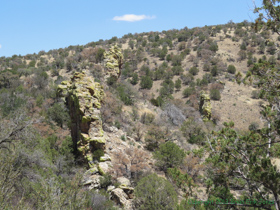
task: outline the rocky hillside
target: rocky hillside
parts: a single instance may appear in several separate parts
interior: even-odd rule
[[[267,30],[256,33],[247,21],[237,24],[230,22],[224,25],[197,28],[135,34],[128,34],[120,38],[114,37],[109,40],[101,40],[82,46],[76,46],[21,56],[1,57],[0,62],[1,127],[3,131],[0,138],[1,160],[5,163],[1,166],[0,181],[4,190],[0,192],[0,207],[7,208],[10,204],[17,208],[67,208],[111,209],[117,206],[129,209],[145,208],[145,195],[154,190],[161,192],[158,182],[163,187],[168,195],[162,195],[159,205],[171,209],[178,204],[180,209],[189,209],[185,199],[207,200],[213,196],[210,192],[209,178],[212,165],[205,161],[211,154],[211,137],[217,142],[215,136],[226,135],[229,129],[241,135],[257,132],[266,127],[268,122],[260,112],[269,104],[265,92],[261,89],[262,79],[258,73],[263,64],[279,68],[280,54],[277,50],[280,43],[280,36]],[[237,181],[229,191],[237,200],[243,196],[244,189]],[[142,190],[151,187],[147,193]],[[152,186],[146,187],[149,180]],[[210,146],[209,150],[202,149]]]

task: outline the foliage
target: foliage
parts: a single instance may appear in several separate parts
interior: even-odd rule
[[[102,188],[106,188],[110,185],[112,184],[112,176],[110,174],[106,174],[101,177],[100,178],[100,187]]]
[[[221,99],[220,91],[217,89],[211,89],[210,92],[210,98],[213,100],[217,100],[217,101]]]
[[[173,66],[172,69],[171,69],[174,75],[179,75],[183,72],[183,68],[180,66]]]
[[[161,107],[162,106],[164,101],[163,100],[161,96],[159,96],[155,99],[156,98],[152,98],[150,102],[155,106]]]
[[[166,79],[162,82],[161,86],[163,87],[160,90],[160,96],[164,98],[165,97],[169,97],[172,93],[173,95],[174,89],[174,85],[175,87],[174,81],[173,83],[172,79]]]
[[[181,189],[190,196],[193,196],[193,187],[195,187],[195,184],[193,180],[187,173],[183,174],[181,172],[178,168],[170,168],[167,170],[167,174],[169,178],[170,177],[176,185],[178,187]]]
[[[1,106],[1,112],[4,117],[8,116],[11,113],[17,110],[18,109],[22,109],[26,103],[26,98],[21,94],[14,92],[3,92],[1,95],[2,102],[0,108]]]
[[[136,203],[136,208],[139,209],[146,209],[157,210],[172,209],[176,206],[177,202],[177,195],[171,183],[165,179],[161,177],[159,177],[155,174],[150,174],[139,181],[135,189]]]
[[[225,123],[225,128],[218,132],[208,141],[208,151],[210,152],[209,156],[206,160],[211,166],[211,170],[208,171],[208,178],[207,182],[209,195],[209,199],[218,199],[229,200],[234,198],[232,193],[229,191],[232,189],[245,189],[241,198],[242,201],[247,199],[252,200],[257,199],[269,200],[269,194],[273,195],[277,207],[277,199],[275,196],[279,194],[280,190],[279,186],[280,180],[280,174],[272,163],[270,157],[277,154],[272,152],[274,147],[273,140],[269,134],[267,128],[264,129],[260,132],[250,132],[249,134],[241,136],[236,131],[231,128],[235,125],[232,123]],[[253,206],[261,208],[269,207],[265,204],[254,204],[252,203],[248,206]],[[271,139],[271,143],[267,144]]]
[[[175,87],[178,92],[181,88],[182,81],[178,78],[175,82]]]
[[[46,87],[48,84],[48,77],[49,77],[47,73],[44,71],[42,70],[44,69],[38,69],[35,74],[34,79],[34,83],[37,87],[38,89],[42,89],[46,88]]]
[[[144,124],[150,124],[154,121],[155,117],[155,115],[154,114],[145,112],[145,113],[142,114],[141,117],[140,121]]]
[[[194,76],[198,74],[199,70],[197,67],[192,67],[191,69],[190,67],[189,73],[193,75]]]
[[[280,12],[279,9],[279,0],[264,0],[261,7],[256,7],[254,11],[254,12],[259,14],[259,16],[255,21],[255,31],[258,31],[264,27],[262,26],[265,26],[275,32],[279,33],[280,28],[279,19]]]
[[[0,88],[10,88],[16,86],[19,81],[19,79],[18,75],[13,74],[11,71],[2,71],[0,75]]]
[[[228,72],[232,74],[235,74],[236,70],[235,66],[233,65],[229,65],[227,69],[227,73]]]
[[[140,83],[140,87],[143,89],[151,89],[153,85],[153,81],[150,76],[142,76],[141,79]]]
[[[117,90],[119,96],[122,102],[124,102],[125,105],[133,105],[134,101],[133,100],[134,93],[130,87],[125,83],[125,84],[122,84],[118,85]]]
[[[65,123],[66,125],[70,121],[70,117],[67,110],[66,109],[65,105],[62,103],[55,103],[53,106],[48,109],[47,114],[48,118],[54,121],[62,128]]]
[[[165,171],[169,168],[177,167],[181,165],[186,155],[183,149],[179,149],[181,148],[174,143],[169,141],[165,143],[160,145],[158,150],[153,153],[153,156],[156,160],[156,165],[161,169],[164,171]]]
[[[137,73],[133,73],[132,76],[131,82],[129,82],[133,85],[136,85],[137,84],[139,80],[138,75]]]
[[[217,65],[214,65],[212,69],[211,70],[211,75],[214,77],[218,76],[218,72],[219,74]]]
[[[196,144],[204,145],[205,143],[205,136],[206,134],[204,130],[202,125],[196,122],[192,119],[190,118],[185,121],[181,127],[181,129],[180,129],[183,134],[183,135],[187,140],[189,143]]]
[[[112,86],[114,86],[116,83],[117,79],[115,77],[111,76],[108,78],[107,79],[106,83],[107,81],[107,85]]]
[[[154,151],[159,148],[159,145],[163,143],[166,139],[166,132],[163,131],[160,127],[153,125],[148,129],[145,139],[146,144],[145,147],[150,151]]]
[[[185,89],[184,88],[183,95],[184,97],[188,97],[193,94],[195,93],[195,88],[189,87]]]
[[[183,84],[185,85],[189,85],[194,79],[193,75],[189,73],[186,75],[184,74],[180,75],[180,79],[181,78]]]

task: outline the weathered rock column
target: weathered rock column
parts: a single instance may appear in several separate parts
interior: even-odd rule
[[[212,107],[210,102],[210,98],[208,94],[206,94],[203,90],[200,95],[200,102],[199,106],[200,112],[203,116],[203,120],[206,121],[210,120],[211,118],[212,113],[211,111]]]
[[[70,81],[63,81],[58,87],[58,95],[61,97],[65,97],[65,102],[69,110],[71,119],[71,134],[74,145],[76,152],[80,153],[88,163],[90,167],[93,167],[94,153],[97,154],[99,149],[101,154],[105,148],[105,140],[102,125],[100,110],[102,101],[105,95],[104,94],[103,88],[99,83],[95,82],[92,77],[86,75],[84,71],[82,72],[77,72],[72,76]]]
[[[112,77],[116,79],[116,80],[120,77],[122,64],[123,64],[123,56],[120,48],[116,45],[114,46],[112,46],[108,51],[104,52],[105,65],[106,71],[105,79]]]

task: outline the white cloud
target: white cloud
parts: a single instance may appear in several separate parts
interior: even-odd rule
[[[0,43],[0,48],[1,50],[2,46]]]
[[[127,15],[119,16],[115,16],[113,19],[113,20],[118,21],[126,21],[131,22],[140,21],[146,19],[153,19],[157,17],[153,16],[141,15],[129,14],[125,14]]]

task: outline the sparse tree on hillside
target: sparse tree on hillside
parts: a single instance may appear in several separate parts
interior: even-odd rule
[[[175,81],[175,85],[176,91],[179,91],[181,88],[181,83],[182,83],[180,79],[179,78]]]
[[[165,143],[160,145],[158,150],[152,154],[157,161],[157,166],[164,171],[165,171],[169,168],[179,167],[183,162],[183,158],[184,159],[186,155],[183,149],[180,149],[180,147],[174,143],[169,141]]]
[[[135,189],[135,206],[139,209],[163,210],[168,209],[173,209],[176,207],[177,203],[177,194],[172,185],[169,181],[161,177],[159,177],[155,174],[150,174],[139,181]]]

